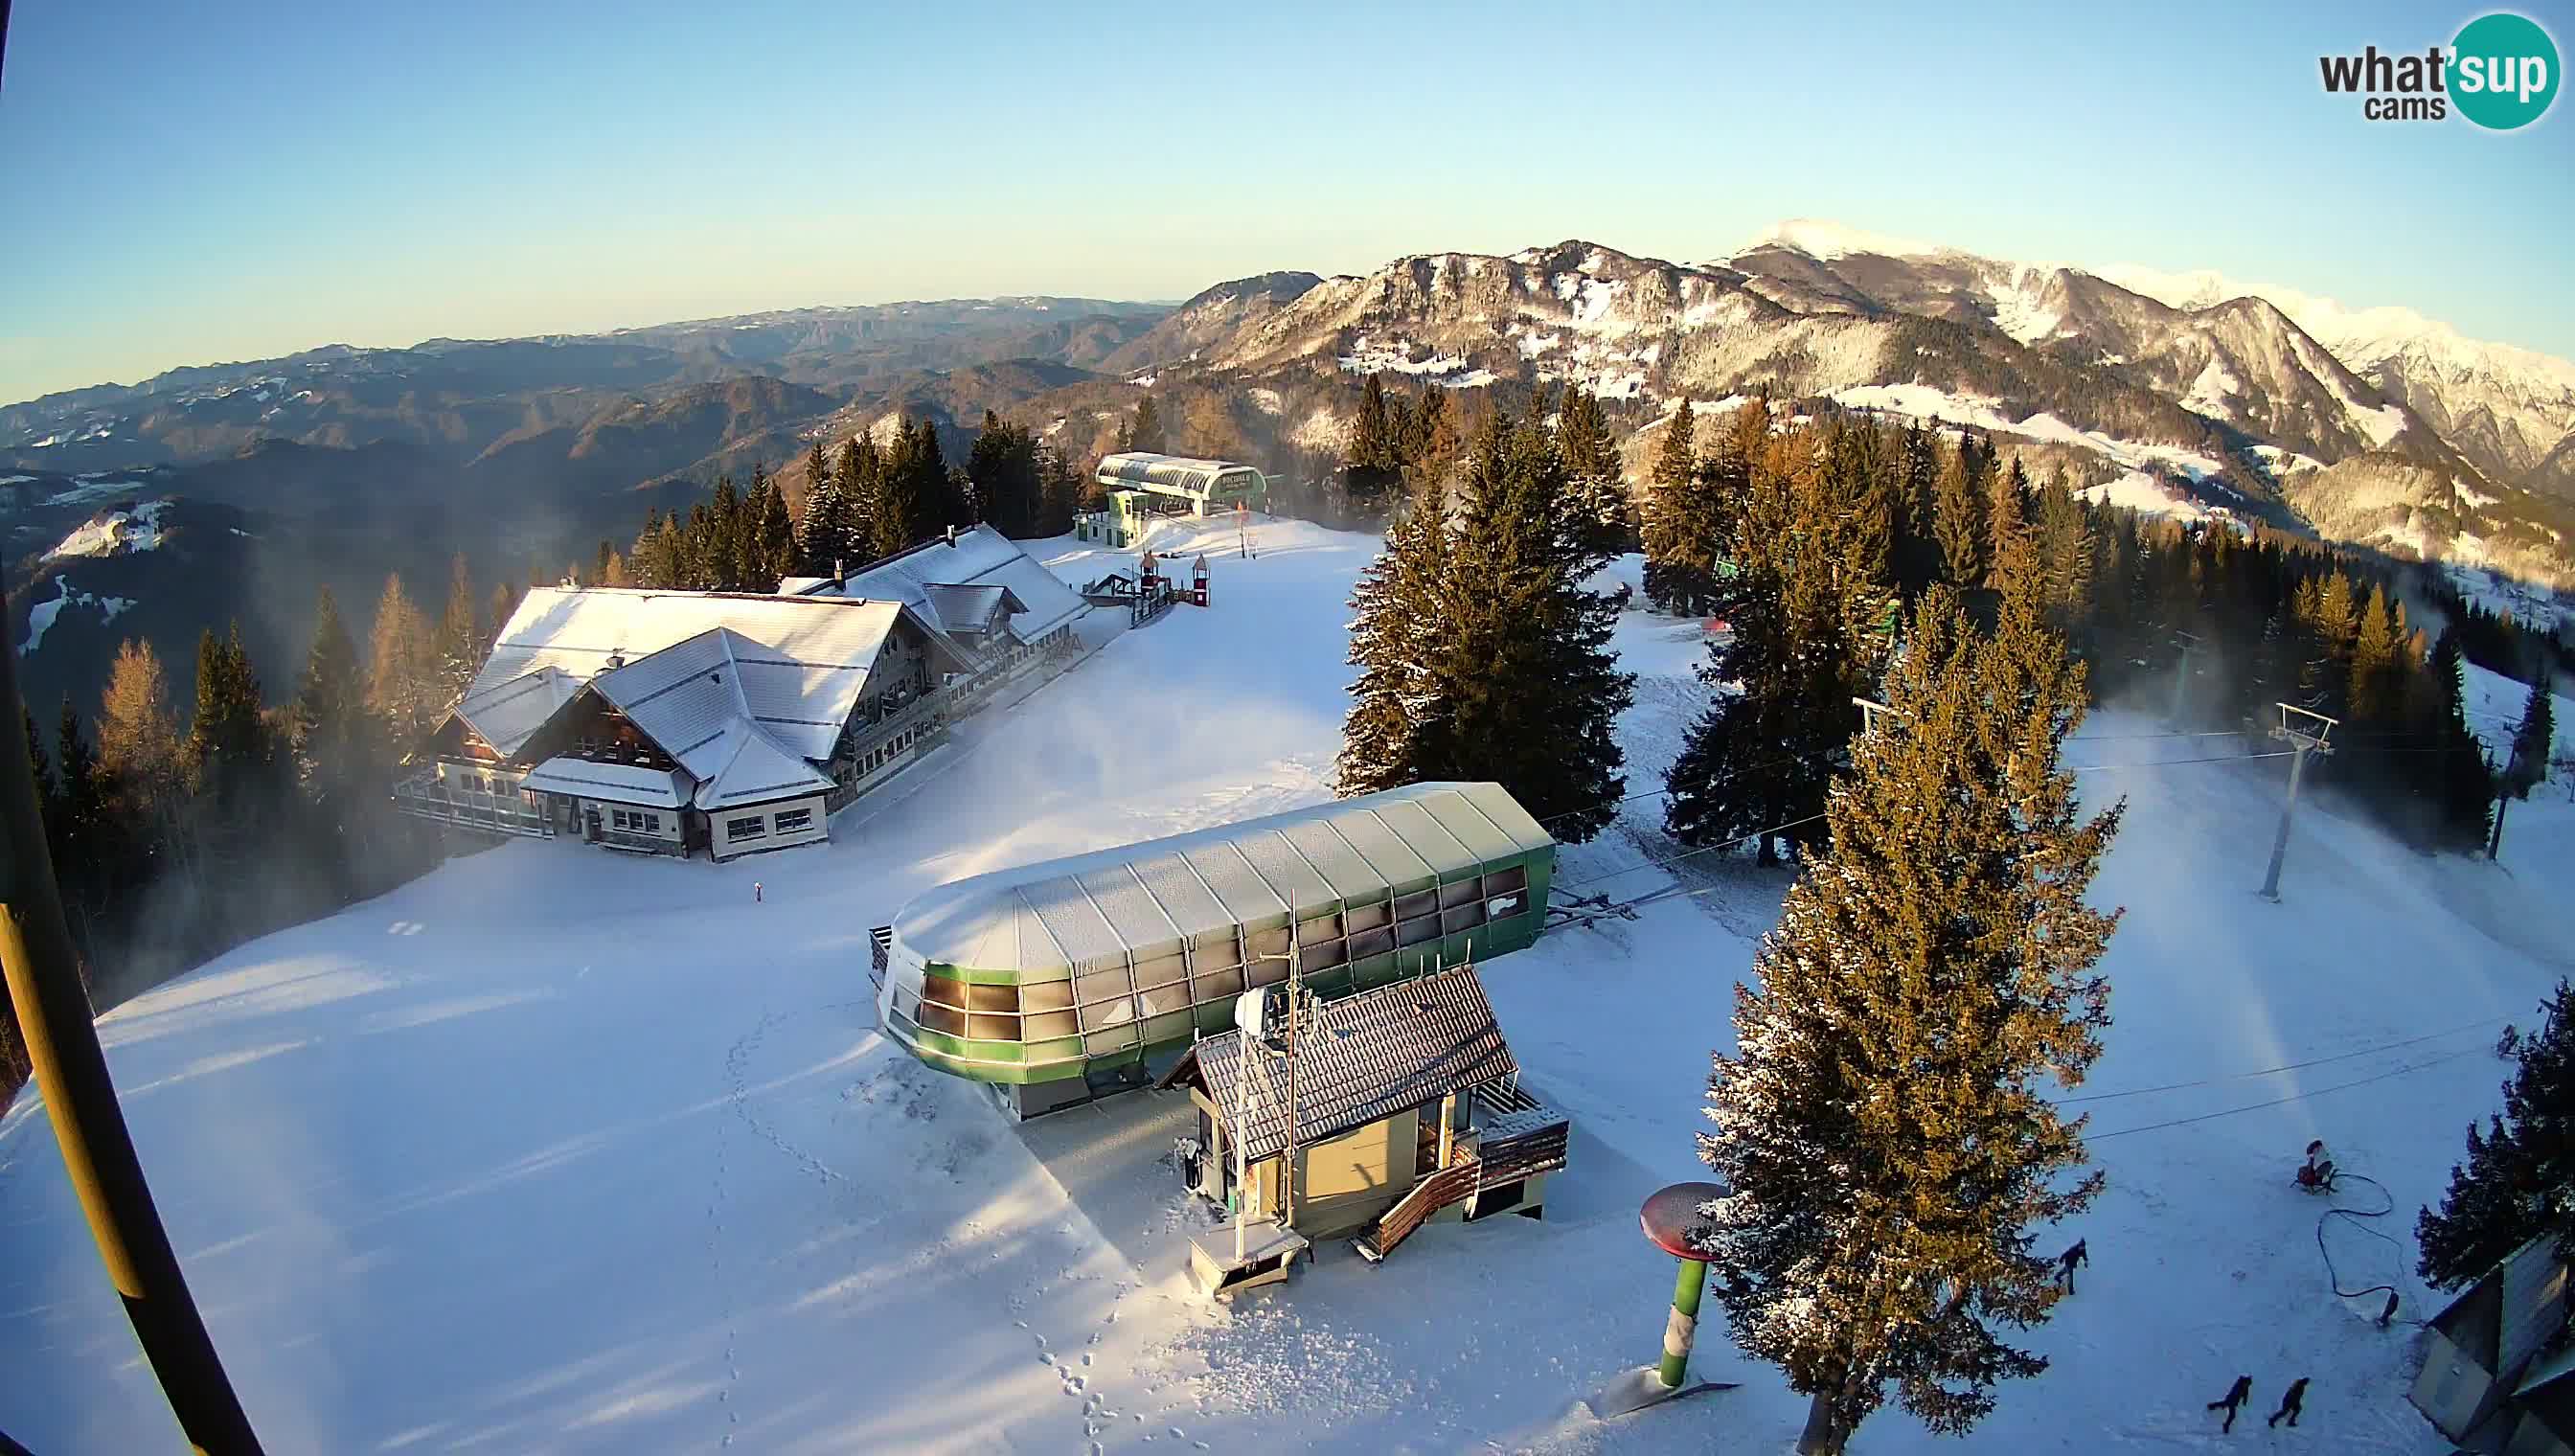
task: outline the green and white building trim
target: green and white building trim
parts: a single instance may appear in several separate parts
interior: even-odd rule
[[[1000,1087],[1006,1105],[1024,1117],[1146,1082],[1149,1060],[1230,1026],[1241,991],[1286,980],[1292,946],[1302,980],[1325,998],[1528,946],[1542,930],[1555,843],[1498,783],[1420,783],[1172,837],[969,877],[919,894],[873,936],[881,1025],[931,1066]]]

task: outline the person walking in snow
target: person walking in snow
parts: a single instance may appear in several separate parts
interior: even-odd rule
[[[2054,1282],[2071,1294],[2074,1290],[2072,1275],[2077,1264],[2088,1264],[2087,1240],[2080,1239],[2059,1256]]]
[[[763,902],[764,894],[763,885],[761,881],[755,880],[754,888],[755,894],[755,903]]]
[[[2231,1432],[2232,1423],[2249,1396],[2252,1384],[2250,1374],[2238,1376],[2223,1399],[2208,1403],[2207,1410],[2225,1410],[2225,1418],[2221,1428],[2222,1433]]]
[[[2300,1377],[2289,1386],[2285,1394],[2280,1408],[2269,1417],[2269,1424],[2276,1426],[2284,1415],[2293,1429],[2302,1410],[2304,1394],[2309,1382],[2308,1377]]]

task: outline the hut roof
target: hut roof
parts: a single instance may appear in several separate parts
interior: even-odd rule
[[[1299,1036],[1297,1139],[1306,1145],[1513,1074],[1518,1071],[1472,965],[1460,965],[1420,978],[1394,983],[1321,1004]],[[1243,1105],[1247,1156],[1255,1161],[1284,1152],[1288,1137],[1288,1079],[1284,1062],[1264,1052],[1250,1058],[1248,1077],[1242,1032],[1231,1031],[1199,1041],[1164,1080],[1166,1087],[1189,1078],[1193,1069],[1230,1128]]]

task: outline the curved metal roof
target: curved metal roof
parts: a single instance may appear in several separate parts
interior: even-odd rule
[[[1237,462],[1180,457],[1144,452],[1119,452],[1102,459],[1096,477],[1101,484],[1121,483],[1150,490],[1160,490],[1204,496],[1213,490],[1221,478],[1230,474],[1251,476],[1256,481],[1263,479],[1256,468]]]
[[[1553,840],[1499,784],[1476,782],[1418,784],[1137,844],[972,876],[921,893],[894,917],[895,948],[910,962],[1020,972],[1023,980],[1061,979],[1080,971],[1176,952],[1184,944],[1245,929],[1269,928],[1353,903],[1378,901],[1473,873],[1490,861],[1552,846]]]

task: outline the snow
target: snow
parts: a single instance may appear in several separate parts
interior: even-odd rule
[[[2463,665],[2463,704],[2469,726],[2499,765],[2508,761],[2514,736],[2528,699],[2529,685],[2469,662]],[[2551,758],[2575,746],[2575,700],[2564,693],[2552,693],[2553,705]]]
[[[1338,357],[1340,370],[1362,374],[1388,371],[1420,377],[1453,374],[1466,370],[1466,361],[1462,356],[1430,354],[1419,360],[1409,358],[1411,346],[1400,338],[1378,343],[1364,333],[1353,340],[1353,354]],[[1492,377],[1486,373],[1481,383],[1490,383]]]
[[[66,607],[94,608],[101,612],[105,623],[112,623],[120,614],[137,604],[133,600],[75,592],[67,577],[57,576],[56,580],[57,596],[52,600],[31,604],[28,635],[19,647],[20,656],[35,653]]]
[[[2462,503],[2472,508],[2488,508],[2497,504],[2500,498],[2477,491],[2461,483],[2454,487],[2455,494]]]
[[[78,505],[137,494],[149,489],[148,483],[137,479],[98,475],[83,475],[75,478],[76,483],[71,489],[53,494],[46,501],[47,505],[56,507]]]
[[[1782,221],[1762,230],[1735,252],[1739,254],[1766,245],[1779,245],[1795,249],[1823,262],[1855,254],[1873,254],[1893,257],[1931,255],[1949,251],[1935,245],[1867,231],[1826,220],[1799,218]]]
[[[2185,522],[2204,520],[2208,513],[2196,501],[2186,497],[2176,500],[2161,482],[2140,472],[2128,471],[2107,484],[2083,489],[2077,493],[2087,501],[2124,508],[2141,514],[2169,516]]]
[[[2185,408],[2219,419],[2233,419],[2233,409],[2226,402],[2227,397],[2241,394],[2242,382],[2226,367],[2222,356],[2213,351],[2181,401]]]
[[[1158,378],[1158,373],[1150,372],[1131,379],[1129,383],[1137,387],[1149,389],[1154,386]]]
[[[2288,452],[2279,447],[2265,444],[2258,444],[2250,447],[2253,454],[2260,458],[2277,479],[2293,471],[2325,469],[2324,463],[2302,453]]]
[[[86,557],[102,558],[116,555],[153,551],[163,543],[164,535],[159,518],[171,502],[164,500],[141,504],[130,512],[111,512],[80,526],[44,555],[46,560]]]
[[[1578,1398],[1655,1353],[1673,1266],[1637,1238],[1634,1208],[1652,1188],[1705,1172],[1692,1153],[1710,1048],[1730,1045],[1727,996],[1775,915],[1784,876],[1716,855],[1661,867],[1660,800],[1641,796],[1597,842],[1564,849],[1557,880],[1584,893],[1691,890],[1490,963],[1484,979],[1527,1082],[1573,1115],[1572,1163],[1548,1185],[1545,1219],[1428,1226],[1379,1268],[1330,1243],[1285,1287],[1213,1307],[1185,1287],[1184,1242],[1206,1217],[1159,1158],[1193,1127],[1184,1103],[1147,1094],[1013,1127],[976,1091],[893,1048],[873,1026],[865,930],[930,884],[1323,800],[1348,679],[1343,605],[1375,539],[1264,521],[1245,560],[1229,526],[1162,524],[1148,545],[1212,558],[1215,602],[1121,637],[1016,708],[971,720],[913,770],[836,818],[832,843],[725,866],[610,855],[572,843],[513,841],[326,919],[257,940],[108,1013],[99,1026],[136,1140],[217,1345],[271,1451],[1784,1451],[1805,1404],[1703,1320],[1695,1369],[1743,1388],[1603,1423]],[[2104,961],[2116,1019],[2084,1096],[2108,1190],[2076,1226],[2039,1232],[2045,1252],[2085,1236],[2094,1261],[2052,1322],[2024,1337],[2054,1368],[1999,1388],[2000,1407],[1963,1448],[1890,1409],[1860,1433],[1872,1454],[2158,1450],[2214,1439],[2205,1403],[2245,1369],[2268,1400],[2295,1374],[2316,1380],[2302,1429],[2316,1449],[2426,1455],[2449,1450],[2403,1401],[2411,1348],[2332,1298],[2315,1247],[2321,1203],[2288,1187],[2300,1147],[2318,1135],[2408,1210],[2439,1196],[2466,1124],[2497,1104],[2494,1034],[2547,990],[2575,909],[2550,891],[2575,847],[2575,809],[2541,795],[2513,808],[2502,866],[2413,855],[2342,812],[2328,763],[2308,774],[2278,906],[2255,897],[2286,764],[2212,761],[2209,739],[2156,739],[2149,717],[2103,712],[2068,752],[2095,802],[2125,792],[2129,811],[2093,897],[2129,908]],[[66,1453],[159,1450],[170,1433],[31,1091],[0,1122],[0,1307],[11,1311],[0,1420],[31,1449]],[[1639,691],[1619,726],[1633,794],[1654,787],[1704,698],[1700,625],[1628,613],[1615,639]],[[2348,1281],[2399,1285],[2409,1317],[2430,1311],[2410,1257],[2335,1224],[2326,1234]],[[1032,543],[1070,581],[1134,563],[1133,553]]]
[[[2052,276],[2052,269],[2013,266],[2006,282],[1989,291],[1995,326],[2016,341],[2026,345],[2037,343],[2055,333],[2063,321],[2061,315],[2046,306],[2043,289]]]
[[[2221,474],[2222,464],[2205,455],[2166,445],[2123,441],[2071,425],[2044,411],[2015,422],[1999,412],[1997,400],[1957,395],[1917,383],[1850,387],[1833,392],[1829,397],[1848,407],[1880,411],[2000,433],[2009,433],[2088,450],[2132,471],[2152,465],[2180,472],[2197,482]]]
[[[1263,387],[1256,387],[1248,392],[1256,408],[1263,413],[1275,416],[1282,414],[1284,410],[1284,402],[1279,390]]]

